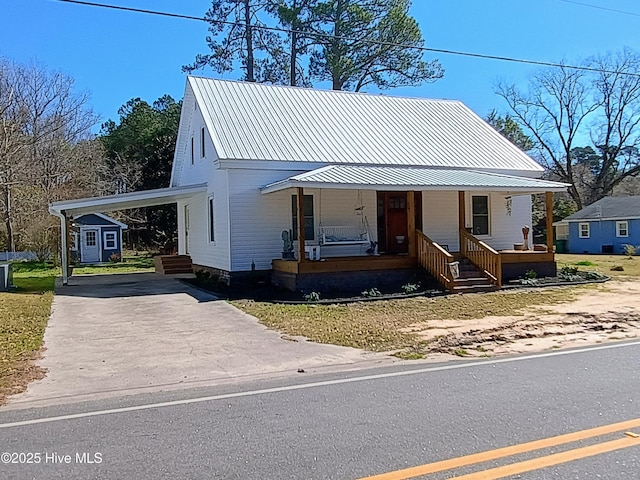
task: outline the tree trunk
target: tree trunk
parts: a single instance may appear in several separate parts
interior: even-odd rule
[[[244,0],[245,12],[245,34],[247,46],[247,61],[246,59],[247,67],[247,81],[251,82],[255,82],[254,71],[254,56],[253,47],[252,28],[251,21],[250,0]]]
[[[290,86],[297,86],[297,73],[296,69],[297,57],[297,30],[299,25],[297,7],[297,0],[293,0],[292,9],[295,14],[295,18],[291,24],[291,37],[290,60]]]
[[[333,38],[331,39],[332,59],[333,64],[332,67],[332,90],[342,90],[344,83],[342,79],[343,77],[343,72],[341,66],[342,64],[341,59],[342,55],[340,42],[342,41],[340,37],[342,36],[342,22],[343,2],[342,0],[338,0],[336,4],[336,18],[334,26]]]
[[[7,232],[7,249],[10,253],[15,251],[15,247],[13,235],[12,221],[11,202],[11,191],[9,185],[5,185],[4,188],[5,217],[5,224]]]

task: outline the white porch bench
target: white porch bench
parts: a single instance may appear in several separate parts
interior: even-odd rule
[[[339,245],[370,245],[370,238],[366,229],[362,226],[319,226],[319,237],[320,245],[324,246]]]

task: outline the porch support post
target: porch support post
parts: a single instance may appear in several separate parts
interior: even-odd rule
[[[458,191],[458,220],[459,230],[458,234],[459,240],[459,249],[461,254],[464,255],[467,253],[464,250],[463,244],[462,231],[465,230],[466,219],[465,204],[465,191]]]
[[[415,206],[415,195],[414,191],[407,191],[407,223],[408,245],[408,254],[411,258],[416,256],[416,226],[415,217],[416,213]]]
[[[304,192],[302,187],[297,187],[297,223],[298,245],[298,262],[300,263],[305,261],[305,244],[304,211]]]
[[[553,226],[553,192],[545,192],[546,220],[546,236],[547,252],[553,252],[554,245]]]

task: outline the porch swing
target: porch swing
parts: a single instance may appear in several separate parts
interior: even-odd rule
[[[358,202],[354,208],[354,215],[360,218],[359,222],[356,222],[352,225],[324,225],[322,221],[322,199],[320,196],[320,208],[319,241],[321,246],[326,247],[341,245],[366,245],[369,247],[365,253],[371,254],[375,253],[375,247],[378,243],[370,241],[372,237],[370,225],[364,212],[365,207],[363,204],[361,191],[358,191]]]

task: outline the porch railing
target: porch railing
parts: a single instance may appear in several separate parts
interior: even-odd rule
[[[499,253],[491,247],[464,230],[460,230],[460,252],[462,256],[467,258],[474,264],[500,289],[502,285],[502,275],[501,258]]]
[[[419,264],[438,280],[448,291],[453,291],[454,283],[454,279],[451,270],[451,265],[454,261],[454,257],[442,247],[438,244],[434,242],[422,232],[416,229],[417,243],[417,253]]]

